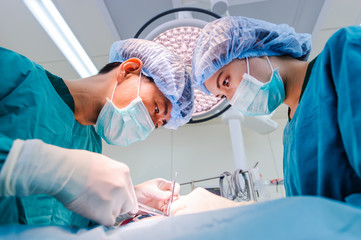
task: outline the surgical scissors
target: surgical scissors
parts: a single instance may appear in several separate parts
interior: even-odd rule
[[[176,182],[177,172],[175,172],[175,174],[174,178],[172,182],[171,191],[172,193],[169,201],[167,207],[167,211],[166,215],[169,216],[170,216],[170,211],[171,205],[173,201],[174,197],[175,186]]]

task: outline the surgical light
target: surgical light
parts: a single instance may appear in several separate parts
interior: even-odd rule
[[[45,30],[73,67],[81,77],[86,77],[94,75],[98,72],[97,69],[79,42],[61,15],[51,0],[23,0],[25,4]]]
[[[202,28],[185,26],[186,27],[178,27],[167,30],[161,33],[155,38],[152,40],[163,45],[178,55],[182,57],[190,69],[193,50],[196,44],[197,39],[201,31]],[[194,112],[192,117],[193,121],[209,116],[214,114],[214,111],[218,112],[222,110],[217,108],[227,105],[224,101],[229,102],[224,99],[220,98],[213,95],[207,95],[200,91],[195,89],[194,107]]]
[[[202,28],[207,24],[207,22],[199,19],[189,18],[178,18],[178,19],[167,22],[159,26],[154,29],[143,38],[154,41],[163,45],[175,53],[183,58],[189,70],[189,74],[191,71],[191,62],[193,51]],[[194,111],[190,123],[196,123],[206,121],[214,118],[220,115],[230,107],[228,100],[211,95],[207,95],[199,90],[195,89],[194,104]],[[159,14],[152,18],[141,27],[134,37],[137,38],[141,35],[142,31],[153,22],[159,18],[171,13],[180,12],[198,12],[206,14],[216,18],[220,18],[220,16],[207,10],[203,9],[188,7],[178,8],[169,10]]]

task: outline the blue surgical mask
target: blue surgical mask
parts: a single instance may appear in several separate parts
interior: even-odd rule
[[[114,105],[112,101],[117,83],[115,86],[112,94],[111,99],[108,98],[99,115],[95,126],[96,132],[109,144],[121,146],[128,146],[134,142],[143,140],[152,132],[155,127],[150,115],[142,101],[139,95],[141,75],[139,77],[137,98],[132,101],[127,107],[120,109]]]
[[[246,115],[250,116],[259,115],[266,115],[272,112],[284,101],[285,97],[285,92],[283,82],[278,70],[279,69],[273,69],[272,65],[267,56],[266,57],[271,68],[272,72],[269,82],[263,83],[250,75],[249,72],[249,65],[248,58],[246,58],[247,64],[247,73],[243,74],[243,78],[230,102],[233,107]]]

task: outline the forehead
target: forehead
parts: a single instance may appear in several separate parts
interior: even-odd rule
[[[149,77],[143,76],[142,78],[142,82],[143,86],[141,86],[141,91],[146,92],[143,94],[147,95],[143,97],[150,98],[154,98],[154,100],[158,100],[169,101],[168,99],[162,92],[155,83],[153,79]]]

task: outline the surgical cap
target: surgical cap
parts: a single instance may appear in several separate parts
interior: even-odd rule
[[[153,79],[156,85],[163,94],[169,99],[172,104],[171,116],[169,122],[163,127],[171,129],[176,129],[180,126],[186,124],[191,118],[193,111],[193,90],[190,75],[186,70],[186,66],[183,60],[178,56],[174,54],[163,46],[157,43],[151,41],[140,39],[126,39],[128,40],[118,41],[113,44],[110,51],[110,62],[123,62],[131,58],[137,58],[141,60],[143,64],[142,71],[144,75]]]
[[[221,68],[229,63],[234,59],[242,59],[248,57],[275,56],[288,55],[297,59],[306,61],[311,51],[311,34],[300,34],[295,32],[295,29],[285,24],[278,25],[260,20],[243,17],[236,17],[225,17],[209,23],[204,27],[197,41],[193,55],[192,62],[192,78],[194,87],[198,88],[209,95],[210,93],[203,84]]]

